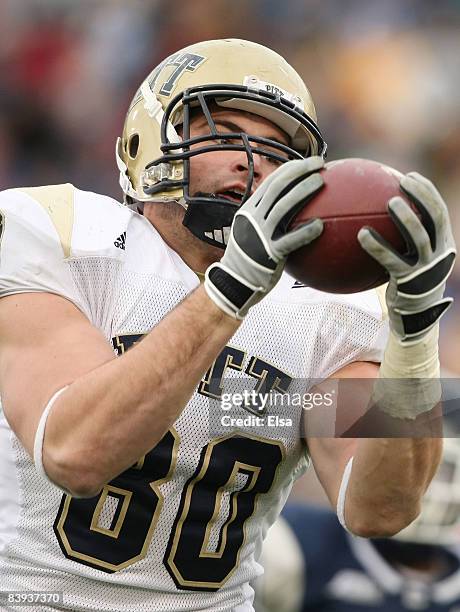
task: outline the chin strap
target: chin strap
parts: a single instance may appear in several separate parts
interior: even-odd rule
[[[161,129],[163,118],[165,114],[161,103],[150,87],[147,81],[144,81],[141,86],[140,90],[144,100],[144,106],[151,118],[156,121]],[[178,134],[172,123],[168,120],[167,125],[167,136],[170,143],[178,143],[182,140]]]
[[[119,183],[122,190],[125,196],[128,196],[134,199],[138,199],[138,195],[134,189],[134,188],[128,174],[128,168],[123,160],[122,155],[122,141],[119,136],[116,141],[115,154],[116,161],[119,172]]]
[[[188,203],[187,209],[183,221],[183,225],[189,229],[196,237],[205,242],[214,246],[224,249],[227,245],[230,234],[231,225],[235,214],[240,207],[227,201],[225,202],[209,198],[205,201],[201,201],[197,199],[191,199]]]

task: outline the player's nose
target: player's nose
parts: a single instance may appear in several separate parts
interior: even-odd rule
[[[258,187],[273,171],[277,167],[265,157],[254,153],[252,156],[254,172],[254,188]],[[235,152],[235,156],[232,163],[232,171],[237,174],[246,181],[249,175],[250,169],[250,161],[246,152]]]

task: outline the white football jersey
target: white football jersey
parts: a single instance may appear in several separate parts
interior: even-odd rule
[[[201,382],[177,422],[160,443],[131,468],[106,485],[100,495],[91,499],[74,499],[41,477],[0,411],[0,590],[62,592],[63,602],[37,605],[36,609],[116,612],[252,610],[253,591],[249,584],[263,571],[257,561],[264,535],[279,513],[295,480],[308,465],[308,456],[301,429],[301,407],[292,408],[291,419],[267,426],[268,413],[253,412],[248,404],[223,410],[222,396],[234,384],[260,392],[304,388],[306,380],[324,378],[353,360],[380,361],[388,329],[376,291],[353,295],[329,295],[298,285],[285,274],[274,290],[251,312]],[[200,283],[197,276],[163,240],[148,220],[106,196],[80,191],[70,185],[9,190],[0,194],[0,296],[23,292],[51,292],[68,298],[105,336],[118,356],[139,340]]]

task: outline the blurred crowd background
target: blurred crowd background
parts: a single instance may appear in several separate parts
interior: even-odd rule
[[[129,0],[1,0],[0,5],[0,187],[71,182],[84,189],[97,191],[120,198],[113,152],[131,96],[144,76],[166,55],[190,43],[209,38],[232,37],[247,38],[268,45],[284,55],[303,76],[315,99],[320,125],[329,144],[329,159],[344,157],[367,157],[383,161],[405,172],[416,169],[433,179],[449,204],[457,237],[460,242],[460,171],[460,0],[282,0]],[[442,335],[442,364],[453,373],[460,373],[460,300],[444,320]],[[450,293],[460,298],[460,266],[450,282]]]

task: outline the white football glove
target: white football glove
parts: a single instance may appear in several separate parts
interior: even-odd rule
[[[406,258],[399,255],[373,228],[362,228],[358,234],[358,239],[362,247],[389,272],[390,278],[386,294],[390,325],[393,332],[402,343],[408,344],[417,342],[424,337],[451,305],[453,298],[443,298],[446,281],[453,267],[456,254],[456,249],[446,205],[439,193],[431,182],[416,172],[412,172],[402,178],[400,185],[402,189],[413,202],[420,213],[427,230],[408,204],[400,197],[394,197],[389,202],[389,213],[411,246],[414,252],[412,257]]]
[[[236,213],[231,228],[229,241],[221,261],[213,264],[207,269],[205,279],[205,288],[209,296],[224,312],[237,319],[243,319],[250,307],[260,301],[275,285],[280,277],[289,253],[309,243],[319,236],[324,228],[321,219],[312,219],[307,223],[291,231],[285,231],[290,221],[303,207],[307,199],[323,186],[323,178],[318,172],[324,165],[324,160],[320,157],[311,157],[304,160],[295,160],[285,163],[272,173]]]

